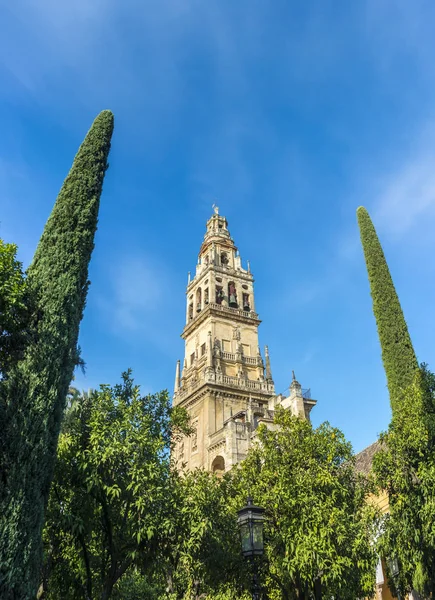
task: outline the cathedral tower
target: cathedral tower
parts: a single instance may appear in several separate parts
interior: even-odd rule
[[[182,368],[178,360],[175,378],[174,405],[181,405],[189,411],[194,432],[176,445],[175,459],[179,468],[193,469],[199,467],[219,473],[227,470],[244,458],[255,436],[255,430],[260,422],[272,424],[275,403],[285,399],[276,396],[267,345],[263,360],[258,341],[259,316],[255,311],[254,280],[249,268],[243,268],[241,258],[228,229],[228,223],[215,206],[214,213],[207,223],[207,228],[199,254],[195,276],[188,281],[186,296],[186,323],[182,335],[185,342],[185,355]],[[301,392],[298,405],[307,417],[314,401],[303,397]],[[287,406],[292,405],[293,400],[287,398]]]

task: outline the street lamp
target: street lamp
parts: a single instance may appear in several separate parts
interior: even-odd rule
[[[252,498],[248,497],[247,501],[247,505],[238,511],[238,524],[241,536],[242,555],[250,561],[252,569],[252,600],[260,600],[261,589],[258,582],[258,565],[255,558],[263,555],[264,551],[263,531],[264,517],[264,509],[253,504]]]
[[[393,580],[396,589],[398,584],[397,579],[398,577],[400,572],[397,557],[392,557],[394,558],[389,558],[387,561],[390,574]],[[401,596],[398,590],[396,590],[398,595],[398,600],[401,600]]]

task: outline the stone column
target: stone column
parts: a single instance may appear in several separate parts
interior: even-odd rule
[[[249,291],[248,289],[248,291],[250,298],[249,297],[251,310],[252,312],[256,312],[255,310],[254,291],[253,284],[252,287]]]
[[[187,292],[186,297],[186,324],[189,323],[189,306],[190,302],[189,299],[189,295]]]
[[[176,371],[174,389],[174,395],[177,393],[180,387],[180,360],[178,360],[176,366]]]
[[[236,281],[238,282],[235,282],[237,294],[238,309],[241,310],[243,310],[243,295],[244,291],[242,287],[242,283],[240,281]]]
[[[212,335],[211,331],[208,332],[207,341],[207,369],[212,369],[213,367],[213,352],[212,339]]]
[[[215,275],[213,269],[211,272],[210,270],[209,283],[209,302],[215,304],[216,302],[216,288]]]

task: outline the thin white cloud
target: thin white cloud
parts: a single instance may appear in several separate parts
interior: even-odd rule
[[[383,183],[382,190],[374,201],[374,218],[384,232],[400,238],[415,226],[427,225],[428,219],[432,221],[435,217],[435,152],[433,143],[427,144],[413,155],[405,159],[402,164],[398,165],[396,170],[388,175]]]
[[[176,297],[172,292],[174,287],[169,269],[152,256],[131,252],[115,260],[105,257],[105,266],[102,270],[107,281],[103,293],[101,285],[93,291],[95,305],[100,313],[99,317],[105,329],[128,344],[139,345],[144,343],[152,347],[160,354],[172,357],[174,341],[173,332],[178,323],[180,297]],[[110,265],[109,271],[106,265]]]
[[[110,324],[113,332],[127,334],[132,332],[136,333],[148,328],[149,322],[162,305],[162,300],[164,296],[165,278],[160,269],[151,263],[151,259],[126,255],[112,266],[107,296],[98,298],[98,303],[103,309],[105,317]]]

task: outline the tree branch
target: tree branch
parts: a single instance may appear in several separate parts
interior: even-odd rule
[[[90,565],[89,556],[84,538],[83,534],[79,534],[79,540],[83,551],[83,555],[85,563],[86,573],[86,593],[88,600],[92,600],[92,575]]]

